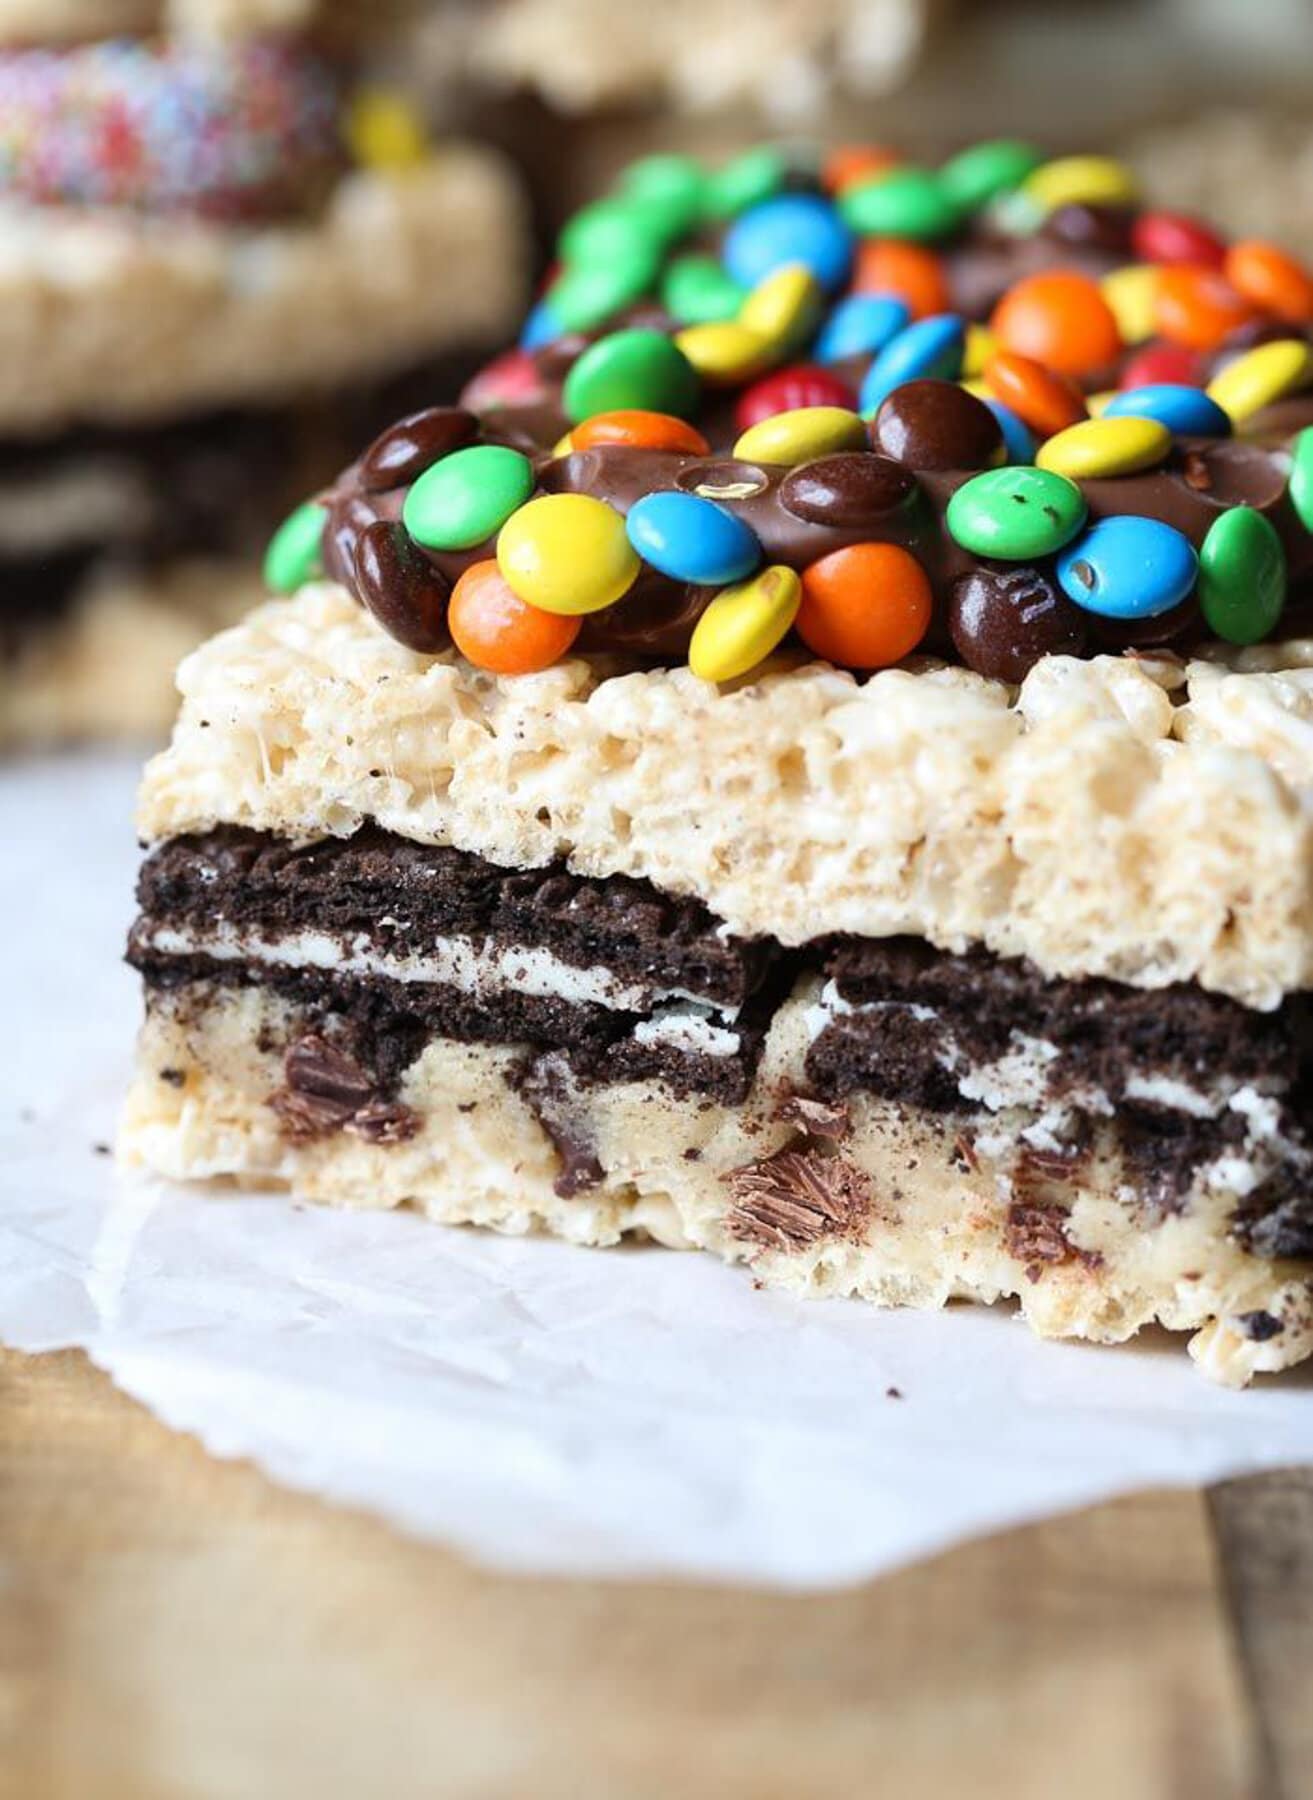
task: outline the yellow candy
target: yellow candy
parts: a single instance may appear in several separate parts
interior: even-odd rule
[[[822,290],[814,275],[805,265],[791,264],[777,269],[754,289],[740,307],[737,323],[766,341],[772,349],[786,354],[807,339],[818,322],[823,300]]]
[[[772,565],[749,580],[720,592],[711,602],[696,625],[689,647],[689,664],[694,674],[705,680],[719,682],[731,680],[750,671],[779,644],[794,622],[803,593],[798,573],[784,565]]]
[[[1208,385],[1206,392],[1238,424],[1274,401],[1307,384],[1313,374],[1313,349],[1302,340],[1280,339],[1254,348],[1222,369]]]
[[[962,389],[979,399],[987,401],[995,397],[985,381],[973,378],[961,380],[958,384]]]
[[[736,321],[721,321],[692,325],[675,334],[674,343],[701,377],[709,383],[734,383],[765,367],[770,360],[771,347],[761,334]]]
[[[830,406],[812,406],[775,414],[761,421],[744,432],[734,445],[733,455],[740,459],[793,466],[825,455],[868,448],[864,421],[855,413],[845,408]]]
[[[1079,155],[1056,159],[1041,165],[1024,182],[1021,192],[1047,214],[1066,204],[1127,204],[1137,199],[1138,188],[1134,177],[1125,165],[1109,157]]]
[[[1097,418],[1101,417],[1112,400],[1117,397],[1118,390],[1103,390],[1086,396],[1086,404],[1091,417]]]
[[[401,94],[384,88],[362,88],[351,101],[345,130],[348,147],[355,161],[366,168],[382,170],[410,168],[423,161],[429,150],[428,135],[422,118],[407,98]]]
[[[619,600],[635,580],[642,562],[628,540],[624,518],[603,501],[584,494],[558,494],[532,499],[513,513],[500,530],[496,554],[502,576],[521,600],[553,614],[573,616],[596,612]]]
[[[1172,445],[1171,431],[1158,420],[1130,415],[1082,421],[1048,438],[1036,454],[1037,467],[1073,479],[1088,479],[1121,475],[1152,467],[1164,458]]]
[[[558,457],[570,454],[573,449],[572,435],[567,431],[555,443],[552,450],[552,455]]]
[[[995,335],[986,327],[977,323],[968,323],[966,331],[962,371],[963,375],[970,379],[981,375],[986,361],[995,353],[999,346]]]
[[[1153,336],[1156,328],[1155,312],[1160,270],[1156,265],[1143,264],[1127,266],[1109,273],[1100,281],[1100,292],[1113,313],[1122,340],[1128,344],[1141,343]]]

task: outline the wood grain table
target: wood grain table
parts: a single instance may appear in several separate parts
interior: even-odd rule
[[[424,1795],[479,1800],[806,1800],[819,1796],[1106,1800],[1313,1795],[1313,1475],[1292,1471],[1198,1493],[1151,1493],[976,1543],[862,1588],[807,1598],[667,1583],[584,1583],[496,1576],[397,1536],[375,1521],[277,1490],[249,1466],[216,1463],[119,1394],[79,1354],[32,1359],[0,1354],[0,1795],[10,1800],[407,1800]]]

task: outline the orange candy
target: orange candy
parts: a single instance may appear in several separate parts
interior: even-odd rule
[[[571,447],[578,451],[602,445],[611,445],[703,455],[711,453],[708,441],[695,427],[676,417],[658,412],[635,409],[597,413],[573,428],[570,434]]]
[[[1025,278],[1014,284],[1000,300],[989,323],[1003,349],[1030,357],[1067,376],[1082,377],[1103,369],[1117,357],[1123,345],[1114,314],[1094,281],[1073,271],[1050,271]]]
[[[1156,327],[1160,334],[1173,342],[1198,350],[1210,350],[1219,346],[1232,331],[1252,320],[1258,309],[1218,271],[1197,264],[1162,268],[1154,299]]]
[[[839,147],[825,159],[822,171],[822,183],[828,192],[837,193],[854,184],[885,172],[899,163],[900,159],[896,153],[883,147],[872,145]]]
[[[916,648],[929,628],[933,599],[929,581],[917,558],[897,545],[868,542],[837,550],[811,564],[802,574],[802,599],[794,625],[801,639],[816,655],[852,668],[876,669],[896,663]]]
[[[457,579],[449,601],[448,624],[456,648],[475,666],[503,676],[536,673],[551,666],[570,649],[582,626],[582,618],[548,613],[519,600],[502,576],[496,560],[490,559],[472,564]]]
[[[1297,260],[1269,242],[1254,239],[1237,242],[1227,252],[1223,266],[1225,277],[1240,295],[1287,323],[1304,324],[1313,319],[1313,278]]]
[[[864,293],[889,293],[904,300],[915,319],[952,311],[952,301],[942,261],[934,251],[918,244],[890,237],[864,240],[858,245],[853,284],[854,291]]]
[[[1000,351],[985,361],[982,378],[996,398],[1011,409],[1025,424],[1046,438],[1088,417],[1086,401],[1072,382],[1031,358],[1014,352]]]

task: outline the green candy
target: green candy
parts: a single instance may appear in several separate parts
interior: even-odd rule
[[[909,167],[896,169],[845,190],[837,201],[839,213],[852,230],[862,235],[889,236],[918,241],[938,239],[950,234],[959,223],[959,208],[938,175],[930,171]]]
[[[1220,514],[1209,529],[1200,548],[1197,592],[1205,622],[1213,633],[1227,642],[1244,645],[1257,642],[1271,633],[1284,607],[1287,587],[1286,557],[1280,538],[1271,521],[1250,506],[1235,506]]]
[[[1289,497],[1297,516],[1307,531],[1313,533],[1313,425],[1301,431],[1296,438],[1292,447],[1292,462],[1288,487]]]
[[[1017,188],[1044,159],[1037,150],[1022,141],[1010,139],[998,139],[979,143],[966,149],[943,165],[939,171],[939,179],[955,205],[963,212],[974,211],[986,205],[1000,194]]]
[[[328,511],[319,503],[307,501],[296,508],[275,531],[268,545],[263,564],[263,579],[272,592],[282,595],[291,594],[306,582],[323,573],[321,542]]]
[[[703,255],[690,255],[674,259],[668,267],[661,286],[662,305],[680,325],[720,322],[735,319],[747,295],[746,290],[730,276],[714,257]]]
[[[1012,466],[984,471],[970,479],[952,495],[946,511],[946,525],[955,542],[974,554],[1010,561],[1024,561],[1054,553],[1075,537],[1085,523],[1087,507],[1079,486],[1064,476],[1030,466]]]
[[[590,345],[570,368],[564,383],[562,397],[566,414],[572,426],[598,413],[629,409],[651,410],[689,419],[696,410],[701,389],[697,375],[689,361],[663,332],[634,328],[613,332]]]
[[[569,265],[607,265],[613,262],[658,254],[664,241],[661,232],[654,226],[649,208],[641,200],[612,197],[599,200],[583,208],[568,220],[559,237],[557,248],[560,259]]]
[[[621,194],[637,201],[651,209],[651,216],[665,216],[671,228],[671,235],[682,235],[698,223],[702,215],[705,197],[706,177],[699,163],[693,157],[671,153],[648,156],[633,164],[625,171],[620,184]]]
[[[704,192],[704,207],[707,217],[716,220],[727,220],[781,191],[787,176],[787,164],[783,155],[775,148],[763,145],[749,150],[707,177]]]
[[[494,536],[511,514],[528,500],[535,484],[530,460],[518,452],[502,446],[478,445],[449,454],[423,472],[410,487],[401,514],[406,531],[416,543],[434,550],[459,550],[471,548]]]
[[[659,265],[659,256],[653,248],[635,246],[629,254],[617,257],[609,263],[588,263],[568,265],[549,291],[547,300],[553,317],[565,331],[588,331],[649,293],[655,282]]]

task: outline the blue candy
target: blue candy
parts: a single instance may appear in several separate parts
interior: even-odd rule
[[[634,549],[652,566],[673,579],[701,585],[721,585],[736,582],[751,574],[761,560],[761,546],[755,534],[742,520],[721,506],[698,495],[672,490],[646,494],[631,507],[627,517],[627,534]]]
[[[1185,384],[1162,383],[1143,386],[1118,393],[1104,408],[1103,417],[1131,416],[1148,417],[1161,423],[1176,435],[1201,436],[1230,436],[1232,428],[1231,420],[1221,406],[1202,390]]]
[[[534,350],[554,341],[563,335],[563,327],[551,311],[548,301],[544,298],[531,310],[523,326],[518,347],[527,350]]]
[[[1007,462],[1018,465],[1033,464],[1037,450],[1037,442],[1029,428],[1011,408],[990,396],[982,395],[983,402],[993,412],[999,423],[1003,437]]]
[[[965,326],[963,319],[955,314],[937,314],[909,325],[889,342],[876,356],[864,378],[859,397],[859,410],[866,416],[872,416],[889,393],[904,382],[924,377],[953,380],[960,374],[964,350]]]
[[[829,315],[816,341],[814,355],[820,363],[830,363],[852,356],[877,353],[910,323],[909,307],[897,296],[881,294],[853,294],[840,301]]]
[[[1055,572],[1063,590],[1077,605],[1099,616],[1122,620],[1155,618],[1183,601],[1195,584],[1199,559],[1190,541],[1178,529],[1151,518],[1120,514],[1102,519],[1060,553]]]
[[[764,201],[741,214],[729,228],[722,246],[722,262],[731,277],[750,290],[780,267],[796,263],[805,264],[825,289],[836,289],[846,280],[852,260],[853,236],[830,204],[816,195],[786,194]]]

